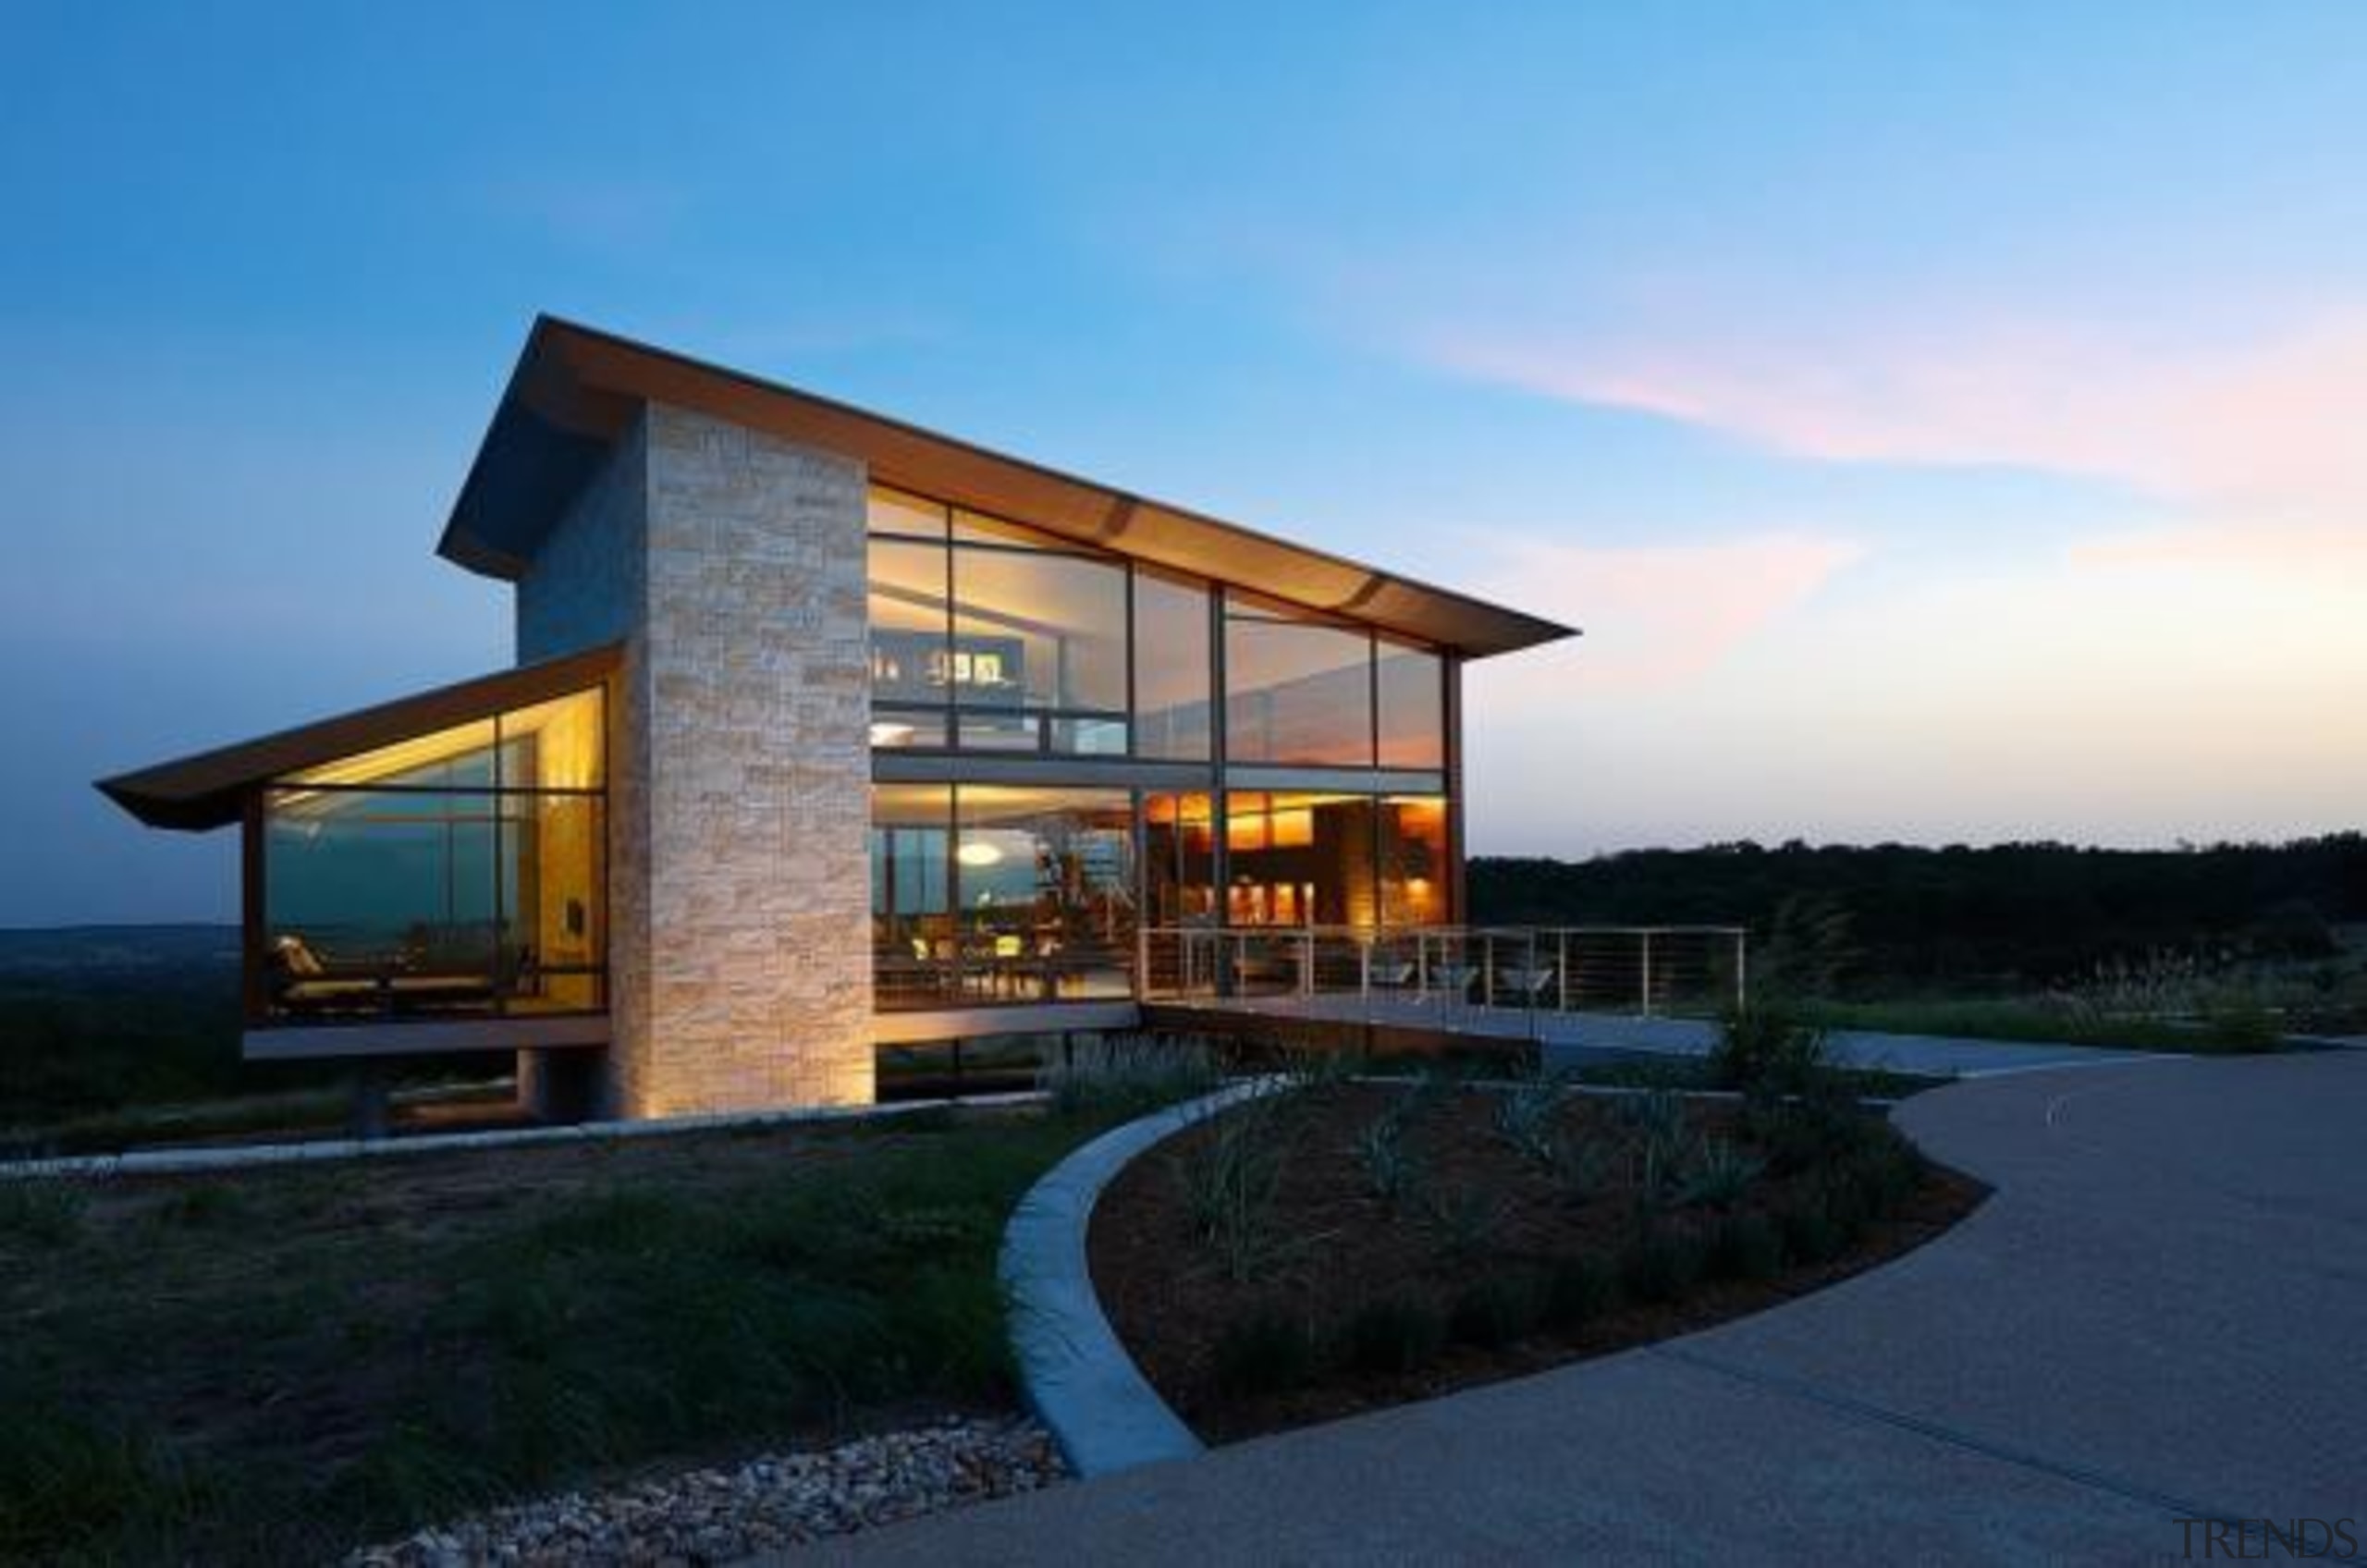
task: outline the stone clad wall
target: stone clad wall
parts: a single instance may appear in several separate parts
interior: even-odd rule
[[[864,469],[860,463],[680,410],[654,405],[542,549],[519,591],[519,653],[525,660],[629,637],[611,751],[612,1049],[607,1088],[610,1110],[641,1117],[872,1099],[874,1087],[868,876],[869,761]]]

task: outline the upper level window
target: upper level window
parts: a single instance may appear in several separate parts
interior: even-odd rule
[[[1128,570],[1124,563],[1036,529],[877,486],[870,496],[870,608],[875,746],[948,746],[997,751],[1122,753],[1128,750]]]
[[[1373,762],[1372,643],[1368,632],[1262,596],[1229,590],[1225,600],[1226,746],[1231,762],[1368,766]]]
[[[1213,718],[1210,610],[1208,586],[1196,581],[1139,567],[1134,571],[1135,739],[1138,754],[1163,759],[1203,761],[1209,756]]]
[[[1382,636],[1376,638],[1376,674],[1378,764],[1384,767],[1435,769],[1445,766],[1443,662],[1435,652]]]

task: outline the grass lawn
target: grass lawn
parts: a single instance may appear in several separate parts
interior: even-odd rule
[[[1803,1005],[1806,1015],[1821,1025],[1833,1029],[2184,1052],[2247,1052],[2275,1049],[2279,1030],[2275,1019],[2251,1011],[2207,1016],[2191,1024],[2151,1019],[2086,1018],[2041,1002],[2008,998],[1933,998],[1855,1002],[1822,1001]]]
[[[313,1561],[498,1500],[592,1477],[895,1422],[924,1412],[1006,1408],[1012,1388],[994,1263],[1006,1212],[1035,1178],[1114,1113],[925,1111],[888,1121],[401,1158],[211,1177],[0,1186],[0,1561]]]

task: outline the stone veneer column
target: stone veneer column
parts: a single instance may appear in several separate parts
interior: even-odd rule
[[[869,778],[865,472],[860,462],[677,409],[653,404],[546,544],[519,584],[519,655],[527,661],[623,637],[629,649],[611,729],[610,836],[611,1009],[615,1033],[606,1087],[609,1109],[628,1117],[870,1101],[874,1092],[868,872]]]

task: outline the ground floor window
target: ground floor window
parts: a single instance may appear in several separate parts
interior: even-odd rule
[[[877,1003],[882,1009],[943,1008],[994,1003],[1129,998],[1134,993],[1139,891],[1134,795],[1128,790],[964,784],[956,786],[881,785],[875,788],[871,869]]]
[[[596,688],[286,775],[263,789],[253,830],[259,835],[258,998],[266,1021],[313,1023],[431,1015],[592,1011],[605,1006],[606,951],[604,735],[600,692]]]
[[[874,787],[870,857],[877,1006],[893,1011],[1008,1003],[1118,998],[1171,986],[1179,943],[1140,939],[1144,931],[1233,926],[1381,929],[1440,925],[1451,919],[1448,811],[1443,797],[1284,791],[1177,792],[984,784],[880,784]]]

